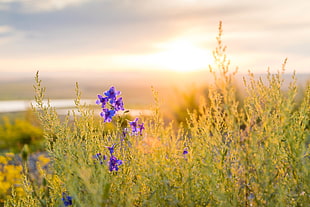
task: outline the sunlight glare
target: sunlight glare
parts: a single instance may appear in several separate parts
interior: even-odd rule
[[[166,69],[182,72],[194,71],[197,70],[206,69],[210,65],[213,60],[212,55],[208,50],[198,46],[188,40],[179,40],[159,45],[157,46],[163,51],[158,53],[153,54],[151,58],[156,65],[161,68]]]

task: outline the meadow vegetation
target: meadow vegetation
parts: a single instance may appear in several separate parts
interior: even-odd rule
[[[217,41],[218,45],[214,52],[216,65],[209,67],[215,79],[208,87],[207,96],[202,96],[193,108],[187,111],[188,117],[179,124],[174,122],[164,123],[156,90],[153,90],[154,97],[153,116],[128,117],[126,109],[126,99],[122,100],[116,88],[106,90],[103,95],[98,96],[97,107],[103,109],[100,117],[94,109],[80,102],[81,94],[77,84],[75,104],[79,114],[69,111],[65,119],[60,119],[55,108],[42,103],[45,98],[45,90],[37,73],[35,88],[35,97],[37,105],[34,109],[42,125],[49,165],[48,169],[43,168],[47,162],[37,163],[38,176],[31,175],[28,159],[30,155],[26,146],[22,151],[22,173],[19,187],[11,186],[11,195],[6,198],[6,206],[172,206],[309,206],[310,200],[310,130],[310,87],[308,83],[301,101],[297,104],[296,100],[297,88],[294,74],[288,89],[283,91],[283,75],[285,71],[285,60],[280,71],[274,75],[268,72],[266,82],[250,73],[244,79],[246,94],[241,104],[233,81],[237,71],[230,71],[229,61],[226,57],[226,48],[222,42],[222,28],[220,23]]]
[[[0,126],[0,152],[10,152],[19,153],[25,144],[29,145],[32,151],[42,150],[44,149],[43,136],[43,131],[41,125],[27,118],[17,118],[13,120],[6,116],[2,117],[2,122],[3,122]]]

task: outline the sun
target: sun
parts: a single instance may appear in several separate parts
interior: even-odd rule
[[[163,69],[167,69],[182,72],[196,71],[197,70],[206,69],[211,64],[213,60],[211,52],[189,40],[185,39],[180,39],[182,40],[177,40],[165,43],[158,45],[160,52],[153,54],[152,58],[155,64],[159,67]]]
[[[143,54],[128,54],[118,55],[114,57],[110,57],[109,60],[114,67],[127,68],[132,68],[144,70],[156,70],[158,69],[163,70],[167,70],[181,72],[189,72],[208,69],[209,65],[213,65],[214,61],[213,57],[212,52],[205,47],[205,41],[200,38],[186,36],[175,39],[164,41],[166,42],[155,43],[151,46],[153,51]]]

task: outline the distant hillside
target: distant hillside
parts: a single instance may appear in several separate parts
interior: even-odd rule
[[[173,96],[177,89],[180,90],[185,90],[190,87],[195,86],[199,86],[209,84],[213,78],[211,74],[207,71],[200,71],[193,73],[180,73],[168,71],[134,71],[118,72],[109,71],[107,72],[99,72],[55,73],[49,72],[51,73],[42,72],[40,76],[42,83],[47,89],[47,97],[55,99],[75,98],[75,82],[78,82],[82,93],[82,98],[96,99],[96,96],[106,90],[111,86],[114,85],[117,89],[122,91],[122,95],[130,105],[143,105],[153,103],[153,100],[151,86],[155,88],[163,99],[169,97]],[[27,73],[21,74],[17,76],[12,73],[2,73],[0,76],[0,100],[12,100],[33,99],[34,95],[33,88],[35,73],[31,74]],[[310,73],[308,74],[298,74],[297,77],[299,87],[303,88],[308,80],[310,80]],[[291,74],[286,74],[284,77],[285,81],[284,85],[287,85],[291,79]],[[241,88],[243,84],[242,79],[243,75],[238,75],[236,78]],[[256,76],[265,76],[265,74],[258,75]]]

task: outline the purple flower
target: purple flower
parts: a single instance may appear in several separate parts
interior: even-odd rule
[[[117,98],[117,96],[121,94],[121,92],[116,90],[114,86],[112,86],[109,90],[103,93],[106,96],[98,95],[98,99],[96,100],[96,104],[100,105],[101,103],[101,108],[102,106],[103,110],[100,115],[104,118],[104,122],[110,122],[112,121],[112,117],[116,114],[117,111],[122,110],[124,111],[124,105],[122,97]]]
[[[139,131],[141,136],[142,136],[142,132],[145,128],[144,127],[144,123],[140,124],[139,125]]]
[[[72,205],[72,197],[67,195],[66,193],[63,193],[62,202],[63,200],[64,206],[68,206]]]
[[[112,121],[112,117],[115,115],[116,111],[112,109],[113,110],[111,110],[104,108],[100,115],[104,118],[104,122],[110,122]]]
[[[101,104],[101,107],[104,108],[105,108],[106,104],[108,101],[108,97],[103,97],[102,95],[98,95],[98,98],[96,102],[97,105]]]
[[[135,120],[130,122],[129,123],[131,127],[132,131],[132,133],[136,133],[138,131],[137,126],[138,118],[135,118]]]
[[[115,97],[121,94],[121,92],[120,91],[116,91],[114,86],[112,86],[108,91],[104,92],[104,96],[105,94],[108,98],[109,99],[114,100],[117,98]]]
[[[115,144],[114,143],[111,147],[106,147],[109,149],[111,156],[114,152],[114,148]]]
[[[125,108],[124,110],[124,104],[122,98],[123,97],[121,97],[117,99],[114,104],[114,107],[116,111],[123,110],[124,112]]]
[[[128,132],[128,129],[126,128],[124,128],[122,132],[123,136],[123,138],[125,138]]]
[[[185,147],[183,151],[183,155],[189,154],[188,153],[188,149],[186,148]]]
[[[115,156],[111,155],[109,163],[109,171],[118,171],[119,168],[117,167],[123,163],[122,160],[117,160],[117,158]]]
[[[130,125],[132,130],[132,134],[137,135],[139,133],[141,135],[142,135],[142,131],[146,128],[144,128],[144,124],[142,123],[143,124],[138,124],[138,120],[140,119],[136,118],[134,119],[136,120],[129,122],[129,126]]]
[[[104,155],[103,157],[101,153],[97,153],[97,154],[93,156],[93,157],[99,161],[101,165],[103,164],[103,160],[106,160],[106,155]]]

